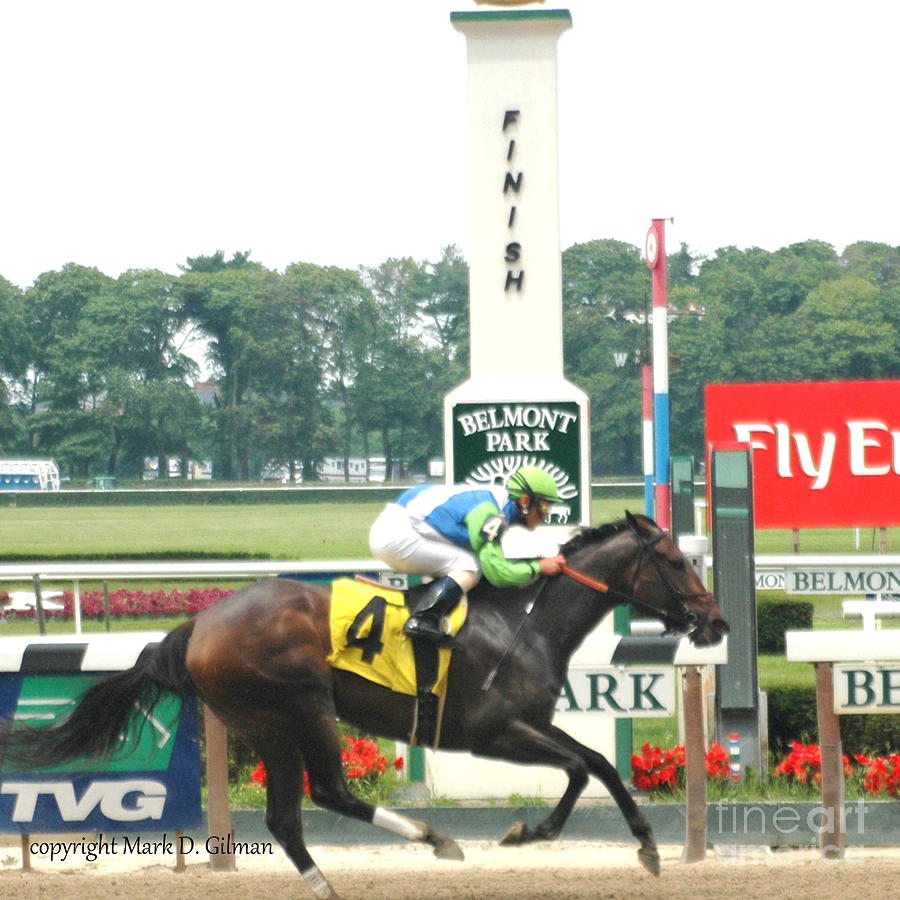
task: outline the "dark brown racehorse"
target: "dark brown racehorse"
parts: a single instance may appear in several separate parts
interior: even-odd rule
[[[153,652],[145,652],[135,667],[90,687],[68,719],[53,728],[8,732],[3,740],[9,757],[38,759],[47,765],[76,757],[106,755],[116,748],[122,726],[136,703],[149,710],[162,689],[195,693],[236,733],[258,751],[268,770],[266,823],[318,898],[338,897],[306,849],[301,829],[300,800],[303,771],[308,772],[313,800],[322,807],[386,828],[408,839],[430,844],[439,858],[463,858],[457,844],[421,822],[361,801],[350,794],[342,774],[337,717],[370,733],[401,740],[410,736],[414,699],[374,685],[350,673],[328,667],[330,588],[277,578],[245,587],[169,633]],[[520,588],[499,590],[482,581],[470,596],[469,613],[452,658],[441,736],[441,749],[467,751],[483,757],[560,768],[569,776],[565,794],[547,818],[532,829],[520,822],[503,839],[508,844],[556,838],[592,774],[606,786],[640,844],[639,859],[654,875],[659,873],[659,857],[651,828],[608,760],[552,725],[554,708],[566,678],[569,658],[612,606],[629,601],[702,646],[718,643],[728,628],[714,600],[668,535],[647,517],[628,515],[625,520],[595,529],[583,529],[560,550],[573,570],[605,583],[606,592],[557,574]]]

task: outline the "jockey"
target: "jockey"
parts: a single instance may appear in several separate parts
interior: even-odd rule
[[[404,634],[441,646],[453,642],[442,626],[442,619],[453,610],[464,593],[472,589],[483,574],[492,585],[502,587],[523,584],[537,576],[557,574],[564,561],[561,556],[522,560],[506,559],[501,544],[501,537],[511,523],[520,523],[532,530],[549,517],[552,505],[561,501],[555,481],[547,471],[535,466],[522,466],[511,475],[505,486],[441,485],[422,485],[411,488],[386,507],[373,524],[370,533],[370,547],[374,556],[402,572],[433,576],[434,580],[423,595],[404,627]]]

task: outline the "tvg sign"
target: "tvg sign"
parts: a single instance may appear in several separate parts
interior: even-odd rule
[[[119,752],[107,760],[75,760],[63,766],[40,769],[34,765],[25,770],[4,769],[0,774],[0,832],[22,833],[82,830],[138,830],[146,826],[182,829],[201,824],[198,731],[196,700],[165,695],[151,712],[137,711],[130,722]],[[0,716],[24,724],[49,725],[67,714],[76,698],[99,676],[91,674],[38,674],[0,673]]]

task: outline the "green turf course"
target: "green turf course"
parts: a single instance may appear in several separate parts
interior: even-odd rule
[[[367,530],[383,505],[384,500],[344,502],[337,491],[334,502],[302,502],[302,494],[295,494],[298,502],[260,504],[51,506],[47,507],[9,506],[0,509],[0,557],[13,554],[20,558],[41,559],[76,555],[88,560],[114,554],[176,553],[183,557],[193,551],[226,559],[235,554],[248,554],[275,559],[368,559]],[[638,513],[644,508],[641,490],[595,488],[592,508],[594,525],[620,518],[627,509]],[[805,531],[800,536],[801,553],[855,552],[856,533],[849,529]],[[756,534],[756,553],[791,553],[791,532],[761,531]],[[860,531],[860,552],[872,552],[873,529]],[[889,549],[898,542],[899,528],[889,530]]]
[[[227,559],[234,554],[252,554],[275,559],[353,559],[370,557],[367,542],[368,527],[381,508],[381,503],[335,503],[288,505],[180,506],[135,506],[20,508],[5,509],[0,516],[0,554],[26,554],[36,559],[75,554],[87,560],[109,554],[138,554],[150,552],[201,552]]]

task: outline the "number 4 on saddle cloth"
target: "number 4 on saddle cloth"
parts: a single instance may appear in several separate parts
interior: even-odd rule
[[[440,697],[445,692],[452,647],[439,648],[411,640],[401,631],[410,614],[407,605],[407,593],[360,580],[341,578],[332,583],[330,623],[332,651],[327,660],[331,666],[351,672],[396,692],[416,696],[419,683]],[[465,595],[448,617],[450,635],[455,636],[463,625],[467,614],[467,601]],[[410,592],[412,603],[416,600],[414,592]]]

